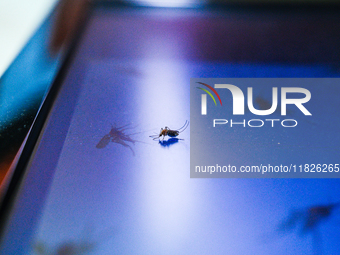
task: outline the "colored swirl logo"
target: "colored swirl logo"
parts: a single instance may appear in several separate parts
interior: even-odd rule
[[[206,115],[207,113],[207,96],[206,94],[202,94],[201,97],[201,113],[202,115]],[[205,83],[200,82],[196,82],[206,87],[212,91],[217,97],[222,107],[222,102],[220,97],[216,90],[211,86]],[[213,100],[215,104],[216,107],[217,105],[217,103],[214,96],[213,95],[210,91],[204,88],[198,87],[197,88],[201,90],[202,90],[208,94]]]

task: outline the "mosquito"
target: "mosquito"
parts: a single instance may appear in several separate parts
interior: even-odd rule
[[[126,134],[124,131],[128,129],[131,129],[131,127],[127,127],[130,125],[128,124],[121,127],[115,128],[117,127],[112,126],[110,132],[107,134],[103,136],[103,137],[96,146],[96,148],[100,149],[104,148],[108,145],[110,141],[116,143],[123,145],[124,147],[128,147],[132,152],[134,156],[135,155],[134,151],[131,146],[126,142],[128,142],[132,143],[134,145],[137,141],[133,139],[129,136],[140,133]]]
[[[149,136],[155,140],[163,136],[162,141],[163,141],[166,136],[173,137],[171,138],[176,137],[181,133],[188,127],[189,123],[190,122],[186,120],[185,124],[180,128],[176,130],[173,130],[166,126],[164,129],[162,127],[159,134],[157,135],[155,135]]]

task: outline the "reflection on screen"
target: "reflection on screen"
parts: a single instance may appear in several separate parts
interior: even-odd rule
[[[208,179],[198,180],[189,178],[189,131],[180,133],[176,142],[172,143],[170,138],[152,140],[150,136],[159,134],[160,129],[166,126],[175,129],[180,128],[189,117],[189,77],[210,76],[232,76],[234,72],[247,74],[300,73],[323,73],[325,69],[317,67],[251,66],[207,63],[149,60],[132,61],[92,60],[88,63],[81,92],[68,132],[35,238],[35,249],[59,250],[68,248],[101,254],[109,253],[114,250],[121,254],[285,254],[313,254],[311,249],[321,249],[321,242],[315,237],[317,230],[321,236],[329,231],[337,235],[333,225],[337,207],[332,205],[337,199],[334,195],[339,186],[337,180],[276,180]],[[330,241],[327,245],[336,245]]]
[[[100,13],[92,19],[72,69],[77,75],[77,79],[65,79],[65,86],[81,83],[81,89],[40,218],[32,240],[31,254],[250,254],[336,254],[339,250],[336,240],[340,237],[336,224],[338,206],[339,180],[332,179],[190,179],[189,163],[190,145],[190,126],[175,137],[155,139],[149,136],[159,135],[162,129],[180,130],[184,123],[190,120],[190,77],[337,77],[337,73],[327,65],[316,63],[308,65],[304,64],[239,62],[180,57],[190,55],[191,38],[176,37],[171,33],[182,28],[178,24],[163,37],[158,34],[151,37],[152,27],[145,27],[143,33],[133,33],[139,40],[138,45],[128,40],[111,28],[118,22],[111,15]],[[125,54],[134,50],[134,57],[120,58],[113,42],[116,37],[126,45],[119,49]],[[165,17],[160,25],[154,20],[156,29],[166,29]],[[259,97],[257,105],[265,107],[267,99]],[[74,100],[71,94],[62,100]],[[84,69],[77,68],[80,62]],[[141,23],[147,23],[144,16]],[[128,30],[133,22],[128,23]]]

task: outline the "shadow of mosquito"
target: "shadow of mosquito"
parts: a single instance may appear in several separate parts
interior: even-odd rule
[[[131,151],[134,157],[135,156],[135,152],[130,144],[135,145],[136,142],[141,143],[145,143],[131,138],[132,135],[134,135],[142,133],[143,132],[126,133],[126,130],[134,129],[136,127],[130,127],[130,124],[125,125],[120,127],[112,126],[111,125],[111,129],[108,134],[104,135],[98,143],[97,142],[96,148],[98,149],[102,149],[106,147],[109,143],[110,141],[114,143],[119,144],[131,150]]]
[[[159,144],[163,147],[165,147],[163,148],[169,147],[177,143],[178,143],[179,140],[183,140],[184,139],[175,138],[171,138],[167,140],[159,140]]]

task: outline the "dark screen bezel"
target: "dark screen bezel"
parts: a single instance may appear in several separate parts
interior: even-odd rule
[[[38,141],[49,114],[57,97],[66,75],[74,57],[79,43],[81,41],[82,35],[90,16],[91,10],[90,5],[86,10],[87,13],[80,22],[71,42],[63,46],[65,51],[66,51],[64,60],[54,80],[51,85],[49,90],[41,105],[23,144],[9,170],[8,175],[11,177],[4,182],[2,189],[2,193],[0,199],[0,218],[2,219],[0,222],[0,242],[2,241],[8,218],[11,212],[21,185],[24,181],[25,172]]]

